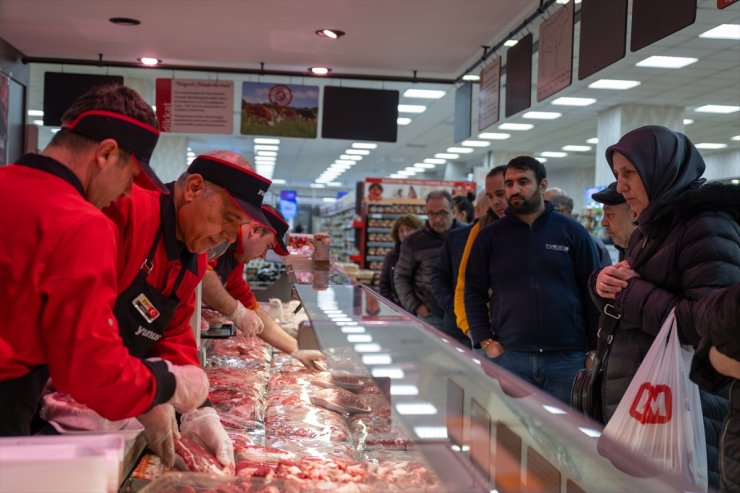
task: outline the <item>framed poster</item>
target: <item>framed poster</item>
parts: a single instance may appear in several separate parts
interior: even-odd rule
[[[240,133],[246,135],[264,135],[294,137],[315,138],[317,134],[318,111],[319,101],[319,87],[290,84],[283,84],[252,82],[242,82],[241,118]]]

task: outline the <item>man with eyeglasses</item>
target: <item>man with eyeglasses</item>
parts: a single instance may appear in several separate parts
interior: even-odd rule
[[[400,253],[394,276],[395,287],[402,305],[406,310],[450,336],[457,339],[463,334],[455,327],[446,327],[443,320],[444,313],[433,293],[432,284],[432,273],[436,267],[440,248],[447,233],[459,225],[453,214],[453,199],[449,192],[442,190],[429,192],[426,198],[426,213],[428,218],[423,228],[407,236],[401,245]]]

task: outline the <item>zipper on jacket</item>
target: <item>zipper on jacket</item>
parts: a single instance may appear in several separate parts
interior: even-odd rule
[[[538,297],[539,292],[536,273],[536,269],[534,265],[535,254],[534,241],[534,233],[533,229],[534,223],[529,224],[529,233],[530,255],[532,260],[531,265],[530,279],[531,279],[533,285],[536,317],[537,323],[536,332],[539,338],[538,343],[539,348],[538,349],[541,354],[543,350],[540,344],[544,338],[542,332],[542,326],[540,318],[539,295]]]

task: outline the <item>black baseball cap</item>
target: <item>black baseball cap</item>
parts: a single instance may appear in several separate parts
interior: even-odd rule
[[[274,207],[267,205],[263,205],[262,209],[265,214],[265,216],[270,224],[269,228],[274,232],[277,244],[273,249],[278,255],[285,256],[289,254],[285,240],[285,235],[289,228],[289,224],[285,221],[280,213]]]
[[[272,230],[271,224],[267,219],[261,208],[264,197],[272,182],[268,179],[248,169],[218,158],[207,155],[200,155],[191,162],[186,172],[193,174],[199,174],[207,181],[224,188],[231,197],[243,211],[256,221]]]
[[[120,148],[129,153],[135,158],[142,172],[137,175],[135,182],[142,187],[168,193],[169,191],[149,165],[150,160],[160,134],[159,130],[143,122],[129,116],[115,112],[103,110],[90,110],[81,113],[73,121],[62,123],[62,128],[95,140],[100,141],[110,138],[115,140]]]
[[[591,195],[591,198],[595,201],[605,205],[618,205],[626,202],[626,201],[622,194],[617,191],[617,182],[612,182],[609,186],[602,190]]]

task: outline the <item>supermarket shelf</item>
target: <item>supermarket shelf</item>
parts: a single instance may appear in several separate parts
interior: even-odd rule
[[[370,228],[367,229],[368,233],[381,233],[388,232],[392,231],[392,228],[374,227]]]
[[[367,256],[366,259],[368,261],[383,261],[385,258],[385,256]]]
[[[369,247],[394,247],[396,243],[390,242],[372,242],[372,241],[367,243],[368,248]]]

